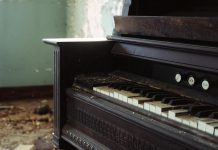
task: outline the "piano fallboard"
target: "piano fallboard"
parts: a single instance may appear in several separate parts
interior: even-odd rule
[[[111,51],[112,54],[136,58],[138,59],[147,60],[168,64],[169,64],[186,67],[190,68],[197,69],[204,71],[208,71],[217,73],[218,71],[218,49],[216,46],[212,46],[195,44],[180,43],[176,42],[171,42],[156,40],[145,39],[125,37],[113,36],[112,36],[107,37],[111,40],[117,41]]]

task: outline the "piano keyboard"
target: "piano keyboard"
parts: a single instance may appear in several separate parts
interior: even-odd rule
[[[110,83],[112,84],[97,86],[93,87],[93,90],[97,92],[111,97],[117,100],[122,101],[129,104],[151,112],[156,114],[167,118],[181,123],[190,127],[195,128],[202,131],[215,136],[218,136],[218,108],[211,105],[199,103],[189,98],[181,96],[177,94],[165,91],[147,86],[130,83]]]

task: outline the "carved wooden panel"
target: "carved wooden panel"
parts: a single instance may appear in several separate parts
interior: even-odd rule
[[[67,124],[73,128],[78,130],[84,133],[107,147],[111,149],[118,149],[123,150],[127,149],[132,150],[141,150],[146,149],[150,150],[173,149],[171,150],[178,149],[192,149],[187,146],[189,145],[184,145],[175,140],[172,143],[172,139],[166,135],[159,134],[155,131],[153,131],[150,127],[146,128],[124,119],[117,114],[113,114],[108,112],[103,108],[99,108],[93,104],[91,105],[86,103],[82,100],[75,98],[73,99],[68,99],[67,104],[67,116],[68,114]]]

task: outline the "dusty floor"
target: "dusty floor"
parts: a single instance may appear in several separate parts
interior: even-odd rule
[[[52,113],[47,113],[42,115],[36,114],[35,115],[34,110],[40,106],[42,102],[46,102],[45,101],[44,99],[26,99],[22,100],[16,100],[0,101],[0,150],[13,150],[22,145],[22,144],[26,145],[30,145],[34,146],[34,149],[47,150],[54,149],[51,143],[52,137],[52,127],[53,123]],[[47,106],[48,105],[51,109],[50,108],[51,112],[53,108],[53,103],[52,99],[46,99]]]

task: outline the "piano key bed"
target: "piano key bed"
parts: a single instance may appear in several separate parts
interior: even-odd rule
[[[218,107],[208,104],[196,101],[196,100],[168,91],[163,90],[159,88],[153,87],[147,85],[141,84],[128,80],[114,76],[110,76],[100,75],[102,76],[92,77],[76,78],[75,82],[77,86],[83,85],[83,87],[87,87],[92,89],[94,93],[97,93],[105,96],[110,97],[115,101],[120,101],[141,109],[171,120],[175,121],[179,123],[204,132],[216,137],[218,137]]]
[[[122,83],[116,83],[108,85],[93,87],[93,91],[109,96],[117,100],[122,101],[129,104],[162,116],[168,118],[186,125],[208,133],[218,137],[218,116],[214,115],[218,113],[218,110],[212,106],[208,106],[205,104],[200,104],[190,99],[176,95],[172,93],[160,91],[159,89],[154,89],[146,87],[141,87],[141,92],[135,92],[134,84],[130,84],[126,85]],[[211,112],[206,114],[204,116],[204,112]]]

